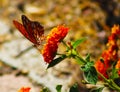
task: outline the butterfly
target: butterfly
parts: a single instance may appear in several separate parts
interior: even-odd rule
[[[21,16],[22,22],[22,24],[15,20],[13,20],[13,23],[18,30],[30,41],[36,46],[42,45],[41,44],[42,40],[43,42],[44,36],[44,28],[40,23],[36,21],[32,21],[28,19],[25,15],[23,15]]]

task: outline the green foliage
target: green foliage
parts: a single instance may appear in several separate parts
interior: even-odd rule
[[[53,67],[54,66],[63,60],[68,56],[65,55],[61,55],[61,56],[51,61],[51,64],[50,62],[47,68]]]
[[[86,59],[85,57],[86,62],[90,62],[90,54],[87,54]]]
[[[86,62],[88,63],[81,67],[82,71],[83,70],[85,78],[86,79],[88,83],[95,84],[96,84],[98,79],[97,72],[94,66],[92,65],[95,63],[91,62]]]
[[[85,64],[85,60],[82,58],[78,56],[75,56],[76,62],[80,65],[81,65]]]
[[[78,85],[76,82],[73,86],[72,85],[69,92],[79,92]]]
[[[110,70],[112,70],[112,71],[109,77],[110,79],[105,78],[101,73],[97,72],[97,71],[94,66],[94,62],[90,60],[90,54],[87,54],[86,58],[85,59],[81,57],[77,51],[77,49],[76,49],[79,45],[81,43],[86,40],[84,39],[86,38],[81,38],[83,39],[80,39],[76,41],[71,44],[72,43],[66,44],[63,40],[63,44],[66,46],[67,50],[66,49],[65,54],[59,54],[59,57],[58,57],[51,61],[51,64],[50,62],[47,68],[53,67],[54,66],[66,58],[72,58],[76,59],[76,61],[81,67],[82,72],[83,70],[85,81],[84,79],[85,83],[94,84],[96,84],[98,80],[98,75],[103,78],[106,83],[108,86],[109,87],[114,90],[114,89],[118,89],[116,90],[120,91],[120,88],[119,87],[113,80],[118,78],[119,77],[118,72],[118,70],[114,68]],[[79,92],[78,86],[79,85],[75,84],[70,88],[70,91],[68,92]],[[90,91],[91,92],[102,92],[102,91],[104,87],[99,87],[101,88],[95,88]],[[62,85],[57,85],[56,87],[56,91],[59,92],[61,92]],[[105,64],[104,61],[103,57],[102,59],[101,57],[100,60],[103,64]],[[46,91],[41,91],[44,92],[49,92],[49,90],[44,90]]]
[[[96,88],[91,90],[90,92],[102,92],[102,91],[104,87],[99,87],[101,88]]]
[[[119,78],[118,71],[118,69],[113,68],[112,71],[112,75],[109,77],[113,79]]]
[[[56,88],[57,92],[61,92],[62,85],[57,85]]]
[[[86,38],[82,38],[80,39],[75,41],[72,45],[75,50],[78,45],[79,47],[79,43],[80,44],[86,40]]]
[[[46,88],[43,88],[41,92],[52,92],[48,89],[50,88],[44,87]]]

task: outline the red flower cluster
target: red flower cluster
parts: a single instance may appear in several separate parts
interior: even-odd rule
[[[120,36],[120,31],[119,26],[114,25],[114,27],[112,29],[112,34],[109,36],[107,45],[108,47],[108,49],[103,52],[101,56],[103,58],[104,62],[104,63],[99,60],[95,63],[95,68],[102,74],[107,78],[108,78],[107,71],[109,67],[110,69],[112,62],[113,64],[113,62],[118,60],[118,56],[117,51],[118,51],[117,40],[119,34]]]
[[[67,35],[68,31],[69,28],[67,28],[62,25],[60,26],[59,26],[55,28],[52,29],[50,33],[47,37],[47,39],[46,43],[43,48],[42,53],[42,54],[44,58],[45,62],[50,63],[52,61],[56,54],[59,42],[63,39],[65,39],[63,38]]]
[[[25,87],[27,88],[23,87],[17,92],[30,92],[30,87]]]

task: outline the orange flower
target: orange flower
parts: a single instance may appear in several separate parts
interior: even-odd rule
[[[57,27],[52,29],[50,33],[47,37],[47,39],[46,43],[43,48],[42,53],[42,54],[44,58],[45,62],[50,63],[54,58],[56,54],[58,47],[59,42],[64,39],[64,38],[67,34],[68,32],[68,28],[67,28],[62,25]]]
[[[119,69],[118,73],[120,76],[120,58],[117,62],[116,67],[115,65],[116,69]]]
[[[114,25],[112,28],[112,34],[116,33],[114,34],[120,34],[120,30],[119,25]]]
[[[102,61],[97,61],[95,64],[95,66],[96,70],[100,72],[102,74],[103,74],[104,77],[108,78],[107,72],[107,68],[104,63],[100,62]],[[98,78],[101,79],[101,77]]]
[[[112,61],[117,61],[118,59],[118,52],[117,54],[118,48],[117,43],[117,39],[120,34],[120,31],[119,26],[114,25],[112,29],[112,30],[111,34],[112,33],[108,38],[108,44],[107,42],[108,49],[103,52],[101,56],[103,59],[104,61],[104,65],[102,62],[101,63],[99,59],[95,64],[95,68],[102,74],[107,78],[108,77],[106,73],[107,69],[112,66],[110,65],[114,62]]]
[[[30,92],[30,87],[23,87],[17,92]]]

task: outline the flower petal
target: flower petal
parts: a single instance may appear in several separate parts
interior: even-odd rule
[[[43,48],[42,53],[42,54],[44,58],[45,62],[50,63],[54,58],[56,54],[58,48],[58,44],[59,44],[61,40],[63,40],[65,36],[66,36],[68,32],[68,28],[67,28],[62,25],[60,26],[59,26],[55,28],[53,28],[47,37],[47,39],[46,43]]]

